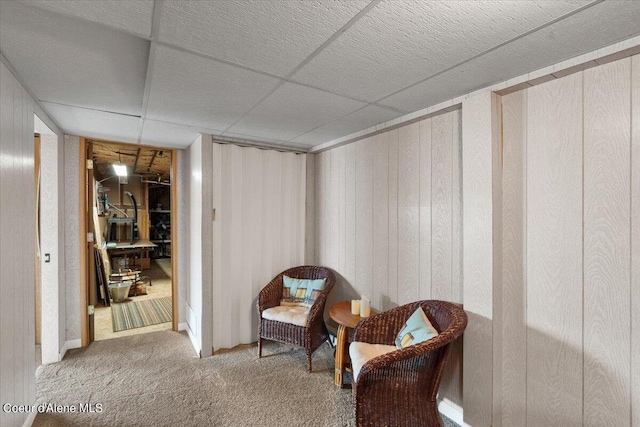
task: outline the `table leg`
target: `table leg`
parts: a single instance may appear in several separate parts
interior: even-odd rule
[[[343,386],[344,357],[347,341],[347,328],[343,325],[338,325],[337,336],[337,340],[335,352],[335,386],[342,388]]]

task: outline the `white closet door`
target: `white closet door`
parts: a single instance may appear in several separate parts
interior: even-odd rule
[[[214,247],[220,248],[214,255],[214,297],[214,344],[215,350],[256,341],[258,320],[256,301],[259,291],[274,277],[284,269],[304,264],[304,229],[306,186],[306,156],[261,149],[215,144],[213,164],[219,166],[220,174],[213,174],[219,181],[213,188],[220,188],[214,196],[217,214],[214,237]]]

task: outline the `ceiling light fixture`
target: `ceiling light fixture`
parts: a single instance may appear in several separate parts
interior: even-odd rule
[[[119,159],[118,163],[115,163],[112,165],[115,173],[118,177],[127,177],[127,169],[126,165],[121,162],[121,158],[119,153]]]

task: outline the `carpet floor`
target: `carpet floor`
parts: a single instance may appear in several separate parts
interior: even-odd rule
[[[307,374],[304,349],[266,341],[262,360],[258,359],[256,347],[243,348],[202,359],[195,356],[190,340],[184,333],[162,331],[94,343],[89,347],[69,351],[62,362],[41,366],[37,372],[37,403],[78,406],[89,403],[101,406],[101,412],[51,413],[37,414],[33,427],[52,426],[259,426],[354,426],[354,412],[350,389],[336,389],[333,383],[333,351],[328,345],[321,346],[313,355],[314,373]],[[445,427],[457,425],[445,419]]]

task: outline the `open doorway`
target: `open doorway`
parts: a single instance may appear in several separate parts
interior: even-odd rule
[[[90,286],[88,292],[89,304],[94,307],[93,326],[89,326],[89,340],[103,340],[161,330],[174,330],[175,289],[172,265],[172,220],[174,215],[172,185],[172,150],[86,139],[88,166],[87,181],[88,225],[87,229],[94,239],[87,257],[87,268]]]

